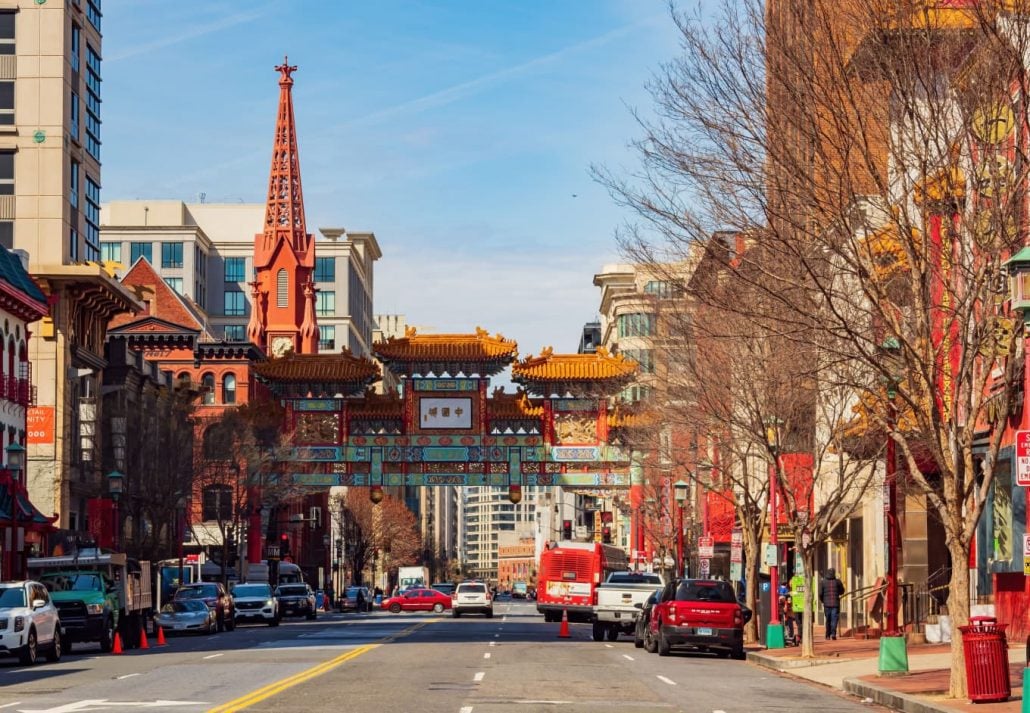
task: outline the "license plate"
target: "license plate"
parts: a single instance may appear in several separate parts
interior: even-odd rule
[[[704,636],[710,636],[714,634],[712,628],[698,628],[696,631],[697,635]]]

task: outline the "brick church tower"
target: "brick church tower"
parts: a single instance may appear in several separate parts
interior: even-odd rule
[[[317,354],[319,334],[315,312],[315,289],[313,279],[315,260],[315,240],[306,230],[295,123],[292,101],[293,72],[298,68],[285,61],[275,68],[280,74],[280,93],[263,232],[255,236],[254,259],[255,281],[251,283],[252,307],[247,330],[248,340],[261,347],[271,356],[281,356],[291,351],[300,354]]]

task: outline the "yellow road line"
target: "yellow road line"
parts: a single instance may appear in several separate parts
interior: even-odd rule
[[[381,639],[379,643],[366,645],[356,648],[330,660],[268,685],[209,710],[208,713],[232,713],[249,707],[282,691],[316,677],[332,669],[377,647],[382,643],[389,643],[400,637],[408,635],[429,624],[436,623],[443,619],[435,618],[414,625],[396,634]]]
[[[379,644],[372,644],[359,647],[330,660],[281,680],[265,686],[245,695],[209,710],[208,713],[231,713],[247,708],[284,690],[314,678],[348,661],[376,648]]]

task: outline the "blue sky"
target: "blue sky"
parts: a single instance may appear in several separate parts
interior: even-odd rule
[[[518,340],[523,357],[551,344],[559,351],[575,351],[582,325],[596,317],[600,295],[591,278],[605,263],[619,260],[612,233],[628,217],[589,176],[590,164],[633,167],[635,159],[625,145],[639,133],[628,108],[648,109],[645,81],[677,48],[665,0],[357,1],[222,1],[104,0],[103,199],[165,198],[195,201],[202,191],[208,202],[262,202],[266,187],[278,91],[275,66],[286,53],[296,66],[294,99],[308,227],[333,226],[375,231],[384,254],[376,267],[375,312],[404,313],[409,322],[439,331],[471,331],[478,325]]]

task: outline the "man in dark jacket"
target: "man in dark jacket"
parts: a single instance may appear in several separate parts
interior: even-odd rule
[[[830,568],[826,572],[819,588],[819,598],[824,608],[826,620],[825,635],[827,640],[836,640],[841,598],[846,591],[841,580],[837,577],[834,569]]]

